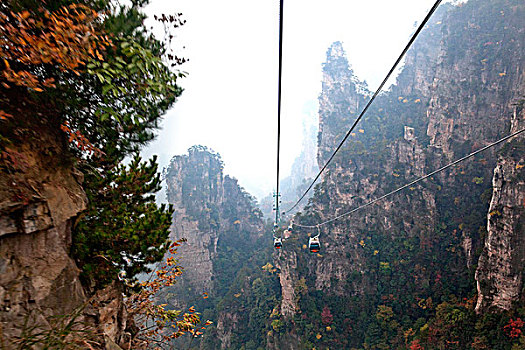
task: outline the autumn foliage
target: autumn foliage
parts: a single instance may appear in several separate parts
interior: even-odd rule
[[[207,321],[202,324],[199,315],[193,306],[185,312],[178,310],[172,310],[166,309],[166,304],[156,304],[156,295],[162,288],[173,286],[176,282],[177,278],[182,275],[182,269],[173,255],[177,253],[177,247],[186,240],[182,239],[171,244],[169,248],[169,252],[171,256],[158,266],[157,270],[152,274],[150,279],[140,283],[140,291],[131,295],[127,300],[128,311],[133,318],[140,326],[140,330],[136,337],[137,342],[136,349],[142,344],[156,345],[169,345],[172,340],[188,333],[192,337],[197,337],[201,336],[208,325],[212,324],[212,321]]]
[[[0,83],[6,90],[14,87],[27,88],[27,93],[34,92],[42,92],[47,88],[57,88],[57,74],[65,72],[80,75],[88,63],[94,60],[104,61],[103,54],[111,44],[110,38],[99,30],[100,25],[99,14],[91,8],[81,4],[69,4],[54,11],[50,11],[44,7],[16,12],[0,7]],[[71,130],[67,123],[63,123],[61,128],[68,136],[70,142],[81,150],[99,154],[100,150],[92,145],[88,139],[77,130]],[[13,117],[13,112],[0,107],[0,121]],[[19,100],[8,109],[19,109]],[[13,104],[9,100],[4,100],[5,105]],[[23,99],[25,94],[18,94]]]
[[[69,123],[65,122],[59,127],[68,137],[68,142],[76,147],[83,152],[87,152],[91,154],[100,155],[105,154],[101,150],[93,145],[80,131],[76,130],[72,130],[69,125]]]
[[[322,311],[321,315],[322,323],[326,325],[332,324],[333,320],[333,315],[332,315],[328,306],[325,306]]]
[[[525,324],[525,322],[520,319],[522,318],[516,318],[515,320],[511,319],[510,320],[508,324],[504,326],[504,330],[507,335],[511,338],[517,338],[521,336],[523,332],[522,333],[522,328]]]
[[[417,339],[412,341],[409,347],[410,350],[423,350],[423,347],[421,345],[419,340]]]
[[[86,6],[79,4],[71,4],[53,12],[43,8],[32,14],[27,10],[18,13],[12,12],[0,12],[0,55],[2,59],[1,83],[4,87],[8,88],[14,85],[27,87],[40,93],[45,88],[55,87],[56,82],[54,78],[46,76],[43,70],[35,68],[44,65],[52,65],[60,71],[70,71],[80,75],[78,70],[92,59],[103,60],[102,54],[111,43],[107,35],[103,35],[96,27],[98,13]]]

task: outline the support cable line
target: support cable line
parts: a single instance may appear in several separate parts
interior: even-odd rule
[[[516,136],[525,131],[525,128],[504,137],[504,138],[490,144],[455,161],[440,168],[398,188],[386,194],[364,204],[349,211],[339,215],[331,219],[322,222],[315,225],[301,225],[294,222],[294,226],[305,228],[319,228],[319,226],[325,225],[347,216],[373,204],[386,198],[432,176],[449,168],[480,153],[505,141]]]
[[[278,93],[278,100],[277,141],[277,162],[276,191],[276,222],[278,221],[279,213],[279,182],[280,160],[280,130],[281,108],[281,98],[282,76],[282,66],[283,28],[283,0],[280,0],[280,6],[279,29],[279,60]]]
[[[281,244],[280,239],[276,237],[275,229],[278,224],[279,220],[280,212],[279,204],[280,200],[279,185],[280,175],[280,133],[281,105],[281,97],[282,75],[282,58],[283,36],[283,0],[280,0],[279,27],[279,56],[278,89],[278,98],[277,121],[277,153],[276,176],[276,187],[275,202],[275,206],[276,214],[275,212],[274,233],[273,231],[274,239],[274,244],[278,249],[277,245]]]
[[[384,79],[357,118],[351,127],[323,167],[322,168],[307,189],[295,204],[285,212],[288,212],[294,209],[304,198],[327,167],[353,131],[370,106],[381,91],[403,58],[431,17],[439,6],[442,0],[437,0],[424,19],[405,47]]]

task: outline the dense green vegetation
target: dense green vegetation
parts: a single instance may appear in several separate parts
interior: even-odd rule
[[[111,14],[104,22],[104,30],[115,34],[114,45],[104,61],[94,61],[86,66],[88,74],[97,77],[88,98],[76,102],[92,104],[93,98],[97,98],[98,106],[94,114],[74,116],[69,127],[75,127],[104,153],[102,157],[93,157],[87,162],[81,165],[87,174],[86,190],[90,199],[90,207],[77,226],[74,236],[74,253],[87,276],[99,284],[113,280],[120,269],[125,269],[128,279],[133,279],[139,272],[149,271],[148,264],[161,260],[166,250],[172,211],[162,207],[157,207],[153,194],[161,188],[155,159],[150,160],[149,164],[141,163],[136,153],[139,149],[154,137],[153,131],[158,127],[161,116],[173,103],[182,90],[175,83],[180,74],[172,71],[162,58],[167,49],[163,44],[147,33],[143,25],[144,16],[139,10],[146,2],[137,0],[132,7],[120,6],[111,10]],[[125,157],[134,154],[134,159],[128,168],[120,164]],[[74,111],[84,111],[81,106],[76,105]]]
[[[91,174],[87,177],[89,185],[86,189],[89,203],[93,203],[87,211],[83,213],[82,219],[77,223],[72,251],[84,273],[87,284],[94,283],[99,287],[112,282],[119,272],[125,272],[125,276],[131,280],[140,273],[150,271],[147,266],[162,259],[167,249],[167,243],[173,210],[162,205],[158,207],[155,203],[154,193],[160,190],[160,176],[157,172],[156,158],[151,159],[149,164],[142,162],[140,156],[135,156],[129,165],[120,165],[104,176]]]

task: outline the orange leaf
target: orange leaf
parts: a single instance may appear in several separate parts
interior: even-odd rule
[[[7,118],[11,118],[14,117],[10,114],[5,112],[6,111],[0,110],[0,120],[6,120]]]
[[[25,20],[26,19],[30,16],[30,15],[29,11],[25,10],[27,11],[23,11],[21,14],[21,18]]]

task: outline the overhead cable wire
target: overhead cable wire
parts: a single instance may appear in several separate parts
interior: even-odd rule
[[[506,136],[505,137],[482,148],[463,157],[432,172],[425,175],[390,192],[349,211],[339,215],[331,219],[327,220],[315,225],[306,225],[294,224],[294,226],[305,228],[315,228],[335,221],[358,211],[388,197],[432,176],[453,166],[480,153],[505,141],[525,131],[525,128]]]
[[[276,192],[275,199],[276,197],[275,211],[276,209],[275,222],[277,224],[279,220],[280,209],[279,206],[280,195],[279,193],[280,167],[280,137],[281,101],[281,97],[282,75],[282,64],[283,30],[283,0],[280,0],[279,28],[279,62],[278,85],[278,102],[277,125],[277,160],[276,183]]]
[[[314,185],[316,182],[346,141],[370,106],[381,91],[401,61],[404,56],[425,26],[426,24],[439,6],[442,0],[437,0],[415,32],[387,74],[384,79],[357,118],[354,122],[350,129],[327,161],[307,189],[295,204],[285,212],[288,212],[294,209],[304,198]]]

